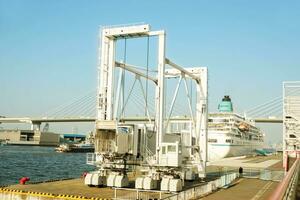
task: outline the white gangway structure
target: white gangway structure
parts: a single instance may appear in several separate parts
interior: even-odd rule
[[[147,171],[144,175],[136,178],[135,187],[141,189],[158,189],[170,191],[180,191],[184,184],[184,180],[193,180],[197,177],[205,177],[206,172],[207,152],[207,98],[208,94],[207,87],[207,67],[200,67],[184,68],[166,58],[166,34],[165,30],[151,31],[148,24],[106,27],[102,28],[100,34],[101,42],[99,50],[99,82],[97,94],[97,115],[95,129],[95,153],[87,155],[87,163],[97,165],[97,171],[88,173],[85,179],[86,185],[100,185],[118,187],[127,187],[129,183],[127,173],[134,170]],[[140,67],[121,61],[116,61],[116,49],[117,41],[123,39],[135,39],[143,37],[156,37],[158,41],[156,76],[144,71]],[[127,121],[124,112],[130,98],[131,92],[135,84],[139,85],[145,105],[145,116],[144,120]],[[177,120],[171,116],[178,95],[186,97],[190,116],[185,120]],[[155,96],[152,100],[156,106],[154,116],[150,116],[148,105],[147,92],[143,86],[141,79],[151,82],[155,92]],[[168,111],[166,113],[166,94],[165,83],[171,79],[178,79]],[[125,81],[124,74],[125,70],[133,75],[134,80],[126,98],[124,88]],[[187,78],[195,85],[195,91],[188,91]],[[191,94],[196,95],[196,101],[193,107]],[[179,89],[182,82],[185,93],[180,94]],[[120,71],[116,82],[116,69]]]

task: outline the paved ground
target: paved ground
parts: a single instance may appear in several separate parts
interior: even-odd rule
[[[69,195],[78,195],[87,197],[92,198],[92,197],[105,198],[114,198],[114,190],[108,187],[104,188],[89,187],[84,185],[82,179],[72,179],[74,180],[69,180],[53,182],[37,184],[29,185],[16,185],[8,187],[11,189],[16,189],[20,190],[38,192]],[[264,181],[257,179],[240,179],[231,187],[226,189],[222,189],[201,199],[208,200],[218,200],[222,199],[239,200],[241,199],[246,200],[259,200],[266,199],[271,193],[277,185],[277,182]],[[132,191],[128,191],[118,190],[118,196],[124,198],[136,199],[136,192]],[[145,193],[139,197],[145,199],[154,198],[159,198],[159,193]],[[162,196],[168,196],[167,194]],[[72,185],[72,187],[69,186]]]
[[[94,197],[95,198],[114,198],[114,189],[107,187],[100,188],[94,187],[89,187],[83,184],[83,179],[74,179],[70,180],[67,180],[51,182],[35,184],[21,185],[13,185],[8,187],[9,189],[13,189],[26,191],[37,192],[48,193],[60,195],[69,195],[82,196],[90,198]],[[117,190],[118,197],[129,199],[136,199],[136,191],[121,190]],[[159,198],[159,193],[150,192],[146,192],[141,194],[142,197],[149,198]],[[163,194],[162,197],[169,196],[171,194]]]
[[[209,200],[219,200],[223,199],[238,200],[260,200],[267,199],[269,195],[270,195],[277,185],[279,183],[275,182],[265,181],[257,179],[239,179],[235,185],[231,187],[226,189],[222,189],[205,197],[200,199]]]
[[[263,169],[268,168],[278,163],[282,160],[280,155],[275,155],[273,156],[263,156],[247,157],[243,157],[227,158],[217,161],[210,162],[209,165],[212,166],[232,167],[254,168]]]
[[[88,197],[94,197],[111,198],[113,193],[113,191],[109,188],[101,188],[101,189],[94,187],[89,187],[84,185],[82,179],[71,179],[73,180],[68,180],[51,182],[45,183],[35,184],[21,185],[17,185],[9,186],[10,189],[15,189],[27,191],[38,192],[57,194],[72,195],[78,195]]]
[[[94,197],[103,198],[113,198],[115,190],[108,187],[102,188],[84,186],[83,179],[71,179],[73,180],[68,180],[35,184],[9,186],[10,189],[14,189],[26,191],[39,192],[57,194],[83,196],[90,198]],[[239,179],[235,185],[227,189],[222,189],[214,193],[203,198],[204,199],[226,199],[237,200],[241,199],[245,200],[249,199],[253,200],[264,199],[269,195],[279,182],[273,182],[256,179]],[[282,163],[280,154],[275,156],[265,157],[235,158],[226,159],[219,162],[227,163],[228,163],[228,166],[210,165],[207,170],[209,173],[216,174],[221,173],[223,169],[229,170],[236,169],[241,166],[246,168],[252,166],[255,168],[264,168],[282,170]],[[124,198],[136,199],[136,191],[130,191],[118,190],[118,197],[122,196]],[[155,198],[159,198],[159,193],[145,192],[139,197],[143,199]],[[196,183],[191,182],[186,185],[188,187]],[[168,194],[164,194],[163,197],[169,196]]]

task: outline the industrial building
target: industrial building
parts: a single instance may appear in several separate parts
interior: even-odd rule
[[[12,145],[28,145],[47,146],[55,146],[59,145],[60,140],[60,136],[61,135],[50,132],[43,132],[39,130],[7,130],[3,129],[5,130],[0,130],[0,141],[2,141],[7,144]]]

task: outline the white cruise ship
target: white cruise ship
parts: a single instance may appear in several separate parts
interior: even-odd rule
[[[245,155],[254,154],[256,149],[260,149],[263,147],[264,139],[264,135],[260,129],[255,126],[254,121],[250,121],[239,115],[233,112],[233,108],[231,100],[229,96],[224,96],[221,103],[219,105],[219,113],[210,113],[208,121],[208,160],[213,161],[221,159],[227,157],[240,156]]]

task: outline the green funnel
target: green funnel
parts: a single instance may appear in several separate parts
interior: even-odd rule
[[[223,101],[218,105],[218,108],[219,112],[233,112],[233,106],[231,100],[229,96],[223,96],[225,97],[221,100]]]

